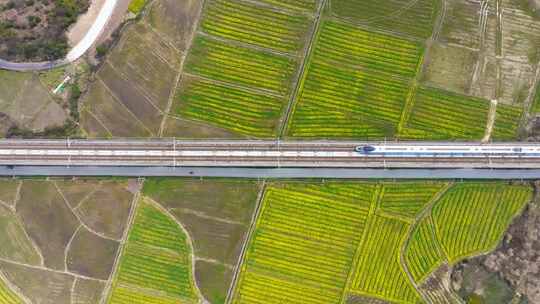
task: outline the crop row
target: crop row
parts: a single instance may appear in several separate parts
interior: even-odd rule
[[[421,87],[417,89],[414,99],[414,103],[401,137],[411,139],[476,139],[481,139],[484,134],[488,116],[489,106],[489,102],[485,100],[453,93],[433,88]]]
[[[485,184],[459,184],[452,187],[441,200],[436,203],[433,209],[433,217],[439,240],[450,262],[454,262],[466,256],[489,250],[495,246],[513,217],[528,201],[531,195],[530,187],[497,183]]]
[[[390,183],[383,185],[379,202],[379,209],[386,214],[395,215],[406,218],[414,219],[417,214],[422,211],[425,206],[429,203],[438,192],[442,190],[445,185],[444,183]]]
[[[262,47],[271,49],[282,52],[293,53],[301,49],[305,40],[305,36],[311,22],[307,17],[301,14],[295,15],[288,14],[265,7],[246,2],[234,0],[213,0],[208,3],[205,12],[205,17],[200,27],[207,33],[216,36]]]
[[[540,85],[537,85],[536,92],[535,91],[535,96],[532,107],[532,113],[540,113]]]
[[[359,248],[359,259],[357,265],[356,272],[352,288],[353,292],[358,292],[364,294],[374,295],[381,298],[406,303],[416,303],[418,299],[418,295],[409,280],[400,263],[400,250],[407,235],[409,225],[405,222],[377,215],[373,215],[369,219],[364,238]]]
[[[436,236],[433,222],[431,216],[427,216],[422,218],[413,231],[409,239],[409,243],[405,251],[405,263],[415,282],[420,282],[446,259],[445,258]]]
[[[212,79],[264,90],[270,91],[277,94],[287,94],[290,86],[290,80],[295,69],[295,63],[292,59],[270,53],[233,45],[203,36],[198,36],[195,40],[186,63],[186,71],[195,74]]]
[[[15,295],[3,281],[0,277],[0,304],[16,304],[21,303],[20,299]]]
[[[339,185],[307,184],[296,184],[292,187],[270,186],[266,191],[261,212],[242,270],[238,288],[235,294],[235,303],[339,303],[357,245],[361,235],[375,189],[373,184],[346,185],[343,190],[343,197],[339,196]],[[349,195],[354,193],[365,193],[365,198],[356,203]]]
[[[178,299],[174,298],[170,298],[165,296],[160,296],[155,294],[149,295],[144,293],[144,292],[126,288],[121,286],[116,286],[113,294],[109,303],[128,304],[177,304],[179,303]]]
[[[280,7],[297,10],[302,10],[312,12],[314,12],[316,8],[319,1],[322,1],[320,0],[258,0],[258,2],[260,2],[272,5],[276,7]]]
[[[358,22],[364,23],[372,27],[379,28],[383,30],[396,32],[421,38],[426,38],[430,36],[433,30],[434,22],[440,9],[440,5],[439,0],[422,0],[414,1],[388,0],[383,2],[375,0],[358,1],[356,0],[332,0],[332,13],[337,16],[346,18]]]
[[[174,110],[176,114],[193,119],[198,120],[205,121],[230,130],[240,134],[257,137],[271,137],[276,134],[278,121],[282,111],[284,100],[280,98],[252,92],[242,89],[227,86],[200,80],[192,80],[194,81],[185,82],[176,98],[178,100]]]
[[[421,46],[415,43],[388,35],[364,30],[342,22],[328,20],[323,22],[303,80],[300,93],[295,105],[293,115],[289,122],[288,135],[295,137],[309,138],[324,137],[379,139],[394,136],[406,101],[410,85],[410,78],[414,77],[422,52]]]
[[[187,303],[196,302],[198,298],[194,285],[191,263],[191,249],[187,241],[187,237],[179,226],[170,218],[164,214],[158,209],[145,201],[141,201],[136,214],[135,219],[122,255],[117,272],[111,296],[111,303],[123,303],[123,295],[115,295],[119,286],[126,286],[132,289],[149,290],[153,291],[143,296],[150,299],[154,293],[162,294],[166,296],[183,300]]]
[[[497,106],[496,111],[495,122],[493,127],[492,136],[493,140],[515,140],[517,136],[519,126],[522,114],[523,113],[522,106],[512,106],[499,103]]]
[[[415,76],[423,49],[420,43],[410,41],[399,37],[367,30],[345,23],[332,20],[322,21],[322,23],[314,55],[314,62],[322,61],[332,64],[348,66],[356,66],[363,70],[400,76],[407,78],[411,78]]]

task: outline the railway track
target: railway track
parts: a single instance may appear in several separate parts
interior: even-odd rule
[[[520,151],[540,151],[540,145],[531,143],[512,143],[484,145],[480,146],[476,143],[373,143],[318,141],[195,141],[163,140],[71,140],[0,140],[0,165],[9,166],[139,166],[172,167],[180,166],[209,167],[318,168],[486,168],[508,169],[540,168],[540,154],[532,153],[498,153],[497,151],[512,151],[518,147]],[[382,147],[390,153],[363,153],[355,151],[356,146],[368,144]],[[476,151],[474,155],[461,154],[447,155],[449,147],[460,150],[468,149]],[[395,155],[400,149],[404,151],[432,151],[430,152],[407,152],[402,155]]]

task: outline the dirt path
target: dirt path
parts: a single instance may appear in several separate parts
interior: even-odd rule
[[[491,100],[490,106],[488,114],[488,117],[486,125],[485,132],[483,139],[480,141],[483,143],[487,143],[490,141],[493,128],[495,121],[496,116],[497,100]]]

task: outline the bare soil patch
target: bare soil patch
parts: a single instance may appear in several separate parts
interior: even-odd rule
[[[73,292],[72,299],[73,299],[72,304],[92,304],[99,303],[101,298],[102,293],[105,286],[105,283],[98,281],[81,279],[77,279]]]
[[[61,270],[65,270],[64,259],[64,251],[73,234],[79,225],[79,222],[73,214],[60,194],[52,183],[40,181],[25,181],[21,189],[20,200],[17,205],[17,212],[21,218],[27,232],[41,250],[44,260],[45,266],[55,269]]]
[[[25,297],[34,303],[45,304],[70,304],[71,292],[71,288],[73,283],[74,277],[70,275],[39,269],[3,262],[0,262],[0,267],[10,283],[17,287]]]
[[[108,240],[98,236],[82,227],[77,233],[70,246],[67,256],[67,267],[71,272],[86,276],[103,280],[107,280],[109,277],[112,270],[117,251],[120,243],[110,240]]]
[[[127,190],[125,182],[106,182],[100,187],[77,208],[77,212],[80,216],[82,221],[92,229],[110,238],[116,239],[120,239],[124,232],[132,202],[133,194]]]
[[[0,257],[13,261],[33,265],[40,265],[40,257],[33,246],[32,242],[28,238],[21,224],[18,220],[15,213],[8,209],[0,205],[0,230],[3,233],[0,233]]]

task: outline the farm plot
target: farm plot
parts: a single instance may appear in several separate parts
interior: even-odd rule
[[[427,85],[442,88],[446,90],[462,94],[469,94],[470,89],[476,64],[478,60],[478,53],[465,48],[450,45],[446,45],[439,43],[433,43],[430,50],[429,58],[425,61],[422,76],[422,82]]]
[[[531,112],[534,113],[540,113],[540,84],[537,84],[535,95],[535,98],[534,96]]]
[[[448,184],[442,183],[425,183],[383,183],[378,206],[378,213],[388,216],[393,216],[410,221],[414,219],[416,215],[424,209],[424,207]]]
[[[495,122],[492,133],[492,140],[513,140],[517,139],[518,135],[519,127],[521,119],[523,112],[523,106],[514,106],[502,104],[498,104],[496,110]]]
[[[383,30],[413,36],[417,38],[426,38],[430,36],[433,30],[433,25],[438,13],[440,9],[440,0],[423,0],[413,1],[391,0],[382,2],[375,0],[360,1],[354,0],[331,0],[331,9],[333,14],[360,23]]]
[[[400,263],[400,250],[407,236],[409,225],[405,222],[377,215],[373,215],[369,219],[365,233],[365,236],[359,248],[359,259],[357,265],[351,290],[354,293],[358,293],[376,297],[393,301],[399,301],[403,303],[416,303],[419,297],[409,280]]]
[[[258,2],[264,3],[278,7],[295,10],[301,10],[310,12],[314,12],[320,0],[258,0]]]
[[[414,98],[413,106],[400,137],[407,139],[426,139],[441,140],[446,139],[477,140],[482,138],[484,134],[489,110],[489,102],[485,100],[453,93],[438,89],[423,87],[419,87]]]
[[[198,303],[199,295],[194,282],[192,270],[191,247],[187,236],[179,225],[156,207],[142,199],[137,210],[134,221],[122,254],[109,299],[109,303],[151,303],[162,303],[164,299],[168,299],[171,303],[181,301],[185,303]]]
[[[451,1],[447,1],[446,13],[443,22],[439,39],[442,42],[464,46],[468,48],[477,49],[480,47],[480,34],[479,19],[481,12],[482,14],[480,2],[475,2],[463,0],[453,0]]]
[[[1,278],[0,279],[0,304],[17,304],[22,303],[22,302],[16,294],[12,291],[9,288]]]
[[[261,51],[233,45],[203,36],[198,36],[195,40],[189,56],[187,60],[185,70],[190,73],[219,81],[228,82],[265,91],[276,94],[284,95],[288,93],[290,86],[290,81],[295,69],[295,65],[294,60],[268,52]]]
[[[405,249],[405,263],[415,282],[421,282],[434,270],[442,263],[446,260],[446,258],[438,241],[435,230],[435,227],[431,216],[426,216],[419,221],[409,237],[409,243]]]
[[[303,80],[301,90],[289,124],[288,134],[293,137],[302,137],[381,138],[393,135],[396,131],[410,86],[410,78],[415,76],[423,48],[417,43],[383,34],[367,31],[338,21],[323,21],[307,71]]]
[[[504,25],[502,29],[502,39],[503,55],[507,58],[524,63],[528,63],[532,65],[537,64],[540,59],[540,19],[530,16],[535,13],[526,11],[523,6],[519,4],[519,1],[514,1],[504,0],[502,6],[502,21]]]
[[[68,117],[67,113],[52,97],[48,89],[37,74],[15,72],[0,70],[0,111],[3,115],[0,127],[0,136],[5,137],[9,129],[14,126],[21,128],[25,128],[36,131],[42,131],[46,128],[49,128],[62,126]]]
[[[239,258],[251,221],[261,187],[257,181],[245,180],[211,179],[167,178],[147,179],[142,192],[156,201],[169,211],[183,225],[193,241],[195,260],[195,277],[199,288],[204,298],[214,304],[223,304],[233,277],[233,273]]]
[[[496,246],[513,217],[518,213],[531,198],[532,191],[530,187],[518,185],[510,185],[502,183],[483,184],[466,183],[453,186],[440,201],[435,204],[432,214],[439,241],[449,261],[453,263],[463,258],[481,253],[490,250]]]
[[[195,120],[205,121],[232,131],[249,136],[262,138],[267,137],[274,137],[277,132],[278,123],[282,110],[284,99],[234,87],[231,87],[196,78],[184,77],[176,98],[181,101],[174,106],[173,113],[183,117]]]
[[[376,195],[376,185],[364,183],[355,183],[305,184],[295,183],[286,185],[273,184],[267,188],[261,211],[241,272],[234,298],[234,303],[339,303],[344,289],[352,262],[369,210]]]
[[[195,20],[201,4],[194,1],[184,1],[160,0],[151,2],[148,12],[137,22],[128,26],[98,72],[96,79],[90,86],[87,94],[83,97],[81,107],[81,124],[89,137],[98,137],[106,134],[110,137],[155,137],[160,135],[162,122],[167,113],[170,97],[173,93],[187,43],[195,26]]]
[[[247,2],[235,0],[212,0],[206,5],[205,16],[201,25],[201,29],[205,32],[214,36],[241,42],[285,53],[296,53],[304,46],[308,29],[311,24],[311,20],[303,14],[297,14],[287,13]]]

